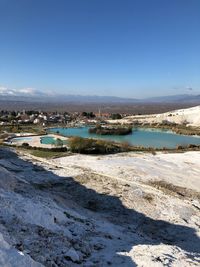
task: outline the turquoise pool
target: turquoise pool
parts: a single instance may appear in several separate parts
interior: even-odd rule
[[[178,145],[182,145],[184,146],[190,144],[200,145],[200,139],[199,137],[180,135],[164,130],[155,129],[137,128],[133,128],[132,134],[123,136],[111,135],[101,136],[103,135],[92,134],[88,132],[89,127],[82,127],[80,128],[52,128],[47,131],[50,133],[59,133],[65,136],[78,136],[86,138],[95,138],[99,139],[110,140],[118,142],[127,142],[133,145],[146,147],[163,148],[163,147],[170,148],[174,148]]]
[[[50,136],[45,136],[40,138],[40,143],[43,144],[55,144],[55,138],[54,138]]]
[[[57,141],[57,140],[58,139],[50,136],[43,136],[45,137],[41,137],[40,140],[41,144],[45,144],[50,145],[48,144],[55,145]],[[62,142],[64,145],[68,143],[67,142],[66,140],[62,140]]]
[[[31,141],[32,139],[32,137],[15,137],[14,139],[13,137],[11,141],[14,142],[18,142],[27,141]]]

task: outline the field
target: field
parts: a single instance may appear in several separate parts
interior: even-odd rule
[[[84,111],[89,112],[93,112],[98,113],[100,108],[102,113],[113,113],[136,114],[152,114],[161,113],[181,108],[186,108],[191,107],[195,105],[194,103],[140,103],[136,104],[124,103],[79,103],[81,104],[67,102],[65,103],[48,103],[32,102],[10,101],[0,101],[1,109],[8,110],[41,110],[45,111],[72,112],[82,112]]]

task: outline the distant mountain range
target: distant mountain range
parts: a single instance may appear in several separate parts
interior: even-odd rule
[[[200,95],[193,95],[187,94],[184,94],[180,95],[174,95],[158,97],[147,98],[146,97],[145,102],[149,102],[154,103],[152,102],[159,103],[163,103],[161,102],[168,103],[186,103],[200,103]]]
[[[44,93],[30,88],[18,90],[12,90],[5,88],[0,88],[0,101],[18,101],[31,102],[35,102],[64,103],[70,102],[71,103],[135,103],[139,104],[140,103],[189,103],[200,104],[200,95],[194,95],[188,94],[176,95],[156,97],[140,99],[130,98],[126,98],[111,96],[95,96],[87,95],[89,96],[77,95],[69,95],[50,93]]]

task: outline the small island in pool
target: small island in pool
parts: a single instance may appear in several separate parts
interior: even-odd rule
[[[89,128],[88,132],[92,134],[107,135],[127,135],[132,133],[132,127],[113,127],[103,126],[97,125],[96,127],[90,128]]]

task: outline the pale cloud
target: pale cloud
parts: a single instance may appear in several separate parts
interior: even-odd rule
[[[2,86],[0,86],[0,95],[6,95],[10,96],[8,95],[16,96],[14,95],[19,96],[33,96],[42,94],[43,93],[38,91],[34,88],[26,88],[16,89],[12,89]]]
[[[8,88],[4,87],[0,87],[0,94],[3,94],[1,95],[5,94],[9,94],[9,92]]]
[[[37,89],[31,88],[21,88],[23,89],[16,90],[14,91],[25,94],[33,95],[38,92],[35,90]]]

